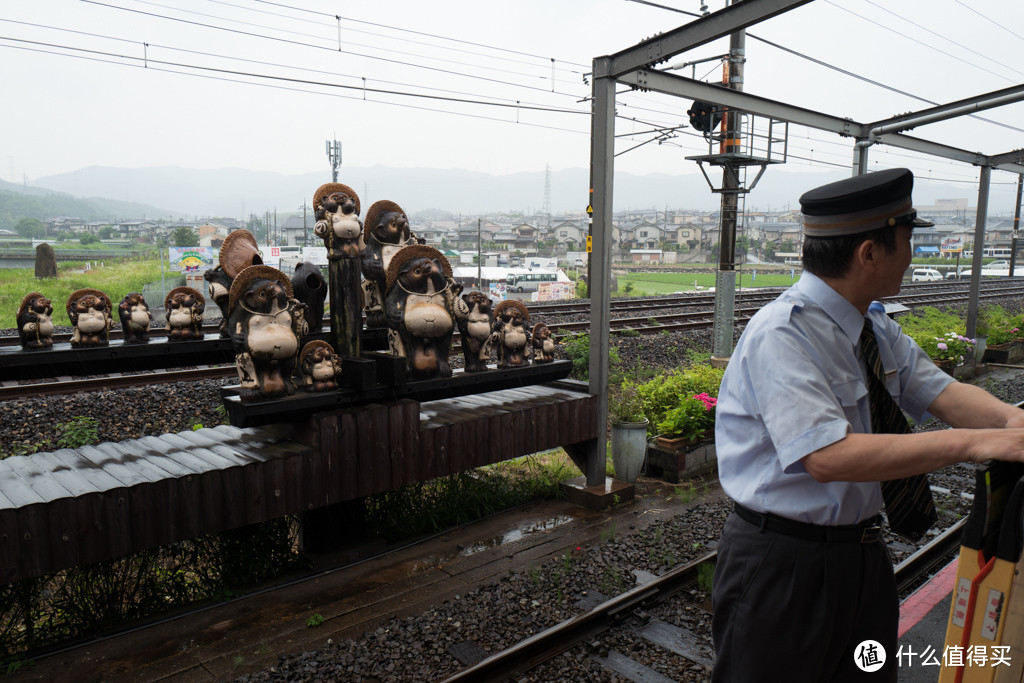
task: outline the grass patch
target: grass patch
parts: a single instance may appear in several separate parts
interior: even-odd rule
[[[695,291],[695,287],[705,290],[716,286],[716,273],[674,273],[658,272],[656,273],[630,273],[618,278],[619,287],[617,294],[624,296],[640,296],[641,292],[647,295],[659,295],[685,291]],[[737,285],[744,288],[761,287],[787,287],[795,283],[799,273],[791,277],[789,272],[777,273],[758,272],[755,279],[752,272],[742,271],[737,274]]]
[[[74,291],[85,288],[97,289],[107,294],[115,307],[126,294],[135,291],[141,292],[146,284],[160,280],[161,274],[160,260],[154,257],[150,259],[109,263],[103,267],[84,273],[73,271],[82,269],[84,263],[62,262],[58,264],[58,277],[37,279],[31,268],[5,269],[0,286],[0,326],[7,328],[16,328],[16,314],[24,296],[32,291],[42,293],[54,303],[54,323],[58,325],[70,325],[65,309],[67,300]],[[162,303],[150,301],[151,307]],[[172,277],[178,273],[167,273]]]
[[[560,494],[559,483],[578,475],[578,471],[562,449],[555,449],[403,487],[367,497],[367,517],[375,533],[390,540],[415,536],[448,528],[486,517],[496,512],[540,498],[557,498]]]

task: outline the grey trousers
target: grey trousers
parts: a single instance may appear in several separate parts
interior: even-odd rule
[[[890,558],[885,543],[830,543],[804,540],[764,530],[738,517],[734,511],[723,528],[713,586],[713,635],[717,653],[712,679],[714,683],[794,682],[821,683],[832,681],[896,681],[899,606]],[[878,641],[885,649],[886,661],[882,669],[869,673],[857,667],[859,645],[866,640]]]

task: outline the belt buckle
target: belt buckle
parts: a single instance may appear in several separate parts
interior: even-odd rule
[[[877,525],[865,527],[862,532],[860,543],[864,544],[877,542],[881,535],[881,526]]]

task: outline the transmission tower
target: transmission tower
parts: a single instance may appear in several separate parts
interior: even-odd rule
[[[332,181],[337,183],[338,177],[338,170],[341,164],[342,156],[341,143],[337,140],[328,140],[326,143],[326,152],[330,161],[332,169]]]

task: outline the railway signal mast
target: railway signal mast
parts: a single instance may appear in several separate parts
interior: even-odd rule
[[[712,348],[712,364],[723,368],[731,355],[734,332],[736,274],[736,256],[735,251],[738,217],[742,212],[741,197],[752,190],[769,164],[785,162],[788,124],[770,119],[758,121],[755,116],[735,109],[726,109],[715,103],[695,101],[689,111],[691,125],[703,134],[708,143],[708,154],[685,157],[697,162],[713,192],[721,194],[719,263],[716,275],[715,308]],[[730,50],[723,63],[722,87],[742,92],[745,58],[745,30],[730,33]],[[722,185],[717,189],[704,169],[704,163],[722,168]],[[745,170],[746,166],[759,166],[760,170],[747,187]],[[782,128],[781,136],[777,135],[776,128]]]

